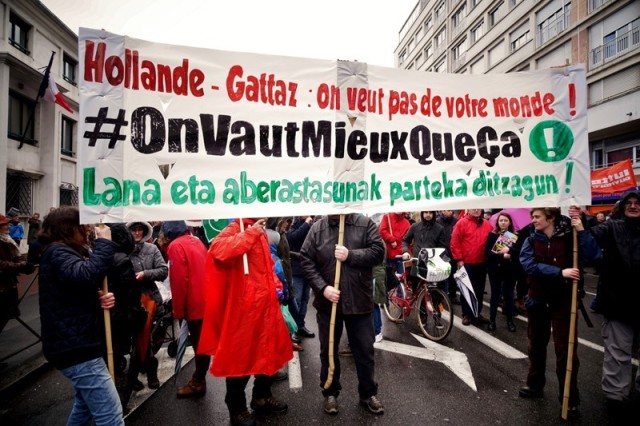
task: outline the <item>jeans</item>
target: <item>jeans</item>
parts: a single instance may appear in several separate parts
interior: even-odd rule
[[[298,316],[294,318],[299,328],[305,327],[305,319],[307,311],[307,306],[309,301],[310,295],[310,288],[308,283],[307,283],[302,275],[293,275],[293,282],[295,297],[298,309]]]
[[[96,425],[124,425],[122,408],[115,385],[102,358],[96,358],[60,370],[70,380],[75,391],[75,398],[73,407],[66,425],[86,425],[93,419]]]
[[[380,305],[374,304],[373,317],[374,330],[374,334],[377,335],[381,333],[382,329],[382,325],[381,310],[379,306]]]

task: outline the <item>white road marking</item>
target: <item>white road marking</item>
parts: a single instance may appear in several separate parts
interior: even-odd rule
[[[500,354],[510,359],[520,359],[527,358],[527,355],[519,351],[483,330],[473,325],[466,326],[462,325],[462,319],[456,316],[457,321],[454,321],[454,326],[460,330],[471,336]]]
[[[439,362],[443,364],[472,389],[477,392],[477,388],[471,370],[468,360],[465,354],[423,338],[412,333],[412,334],[425,348],[384,340],[374,344],[374,348],[427,360]]]
[[[292,360],[288,361],[288,370],[289,388],[295,392],[301,391],[303,382],[302,381],[301,368],[299,354],[297,351],[294,351]]]
[[[155,355],[159,362],[158,371],[158,376],[161,387],[168,383],[168,385],[176,387],[185,384],[183,383],[175,383],[175,379],[173,379],[175,372],[175,358],[170,357],[167,353],[167,347],[163,346],[159,350],[157,354]],[[132,412],[143,404],[156,390],[148,388],[147,383],[146,376],[141,374],[139,378],[145,386],[142,390],[132,393],[131,397],[127,406],[128,412],[125,418]],[[182,361],[183,368],[194,356],[194,352],[192,347],[188,346],[185,351]]]

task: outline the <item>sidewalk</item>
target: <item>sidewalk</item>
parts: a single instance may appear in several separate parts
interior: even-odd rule
[[[4,359],[0,368],[0,396],[4,397],[7,392],[9,392],[23,380],[46,371],[50,367],[42,353],[42,347],[38,337],[31,332],[27,327],[31,328],[35,333],[40,334],[40,321],[39,312],[37,271],[33,275],[20,275],[18,289],[20,297],[24,296],[19,306],[21,314],[19,318],[26,326],[15,319],[10,320],[0,334],[0,359]]]

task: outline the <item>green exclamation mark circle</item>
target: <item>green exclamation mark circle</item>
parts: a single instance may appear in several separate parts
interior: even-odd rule
[[[570,153],[574,140],[573,134],[570,128],[562,122],[554,120],[548,120],[538,123],[532,130],[529,137],[529,146],[532,153],[540,160],[546,162],[555,162],[564,160]]]

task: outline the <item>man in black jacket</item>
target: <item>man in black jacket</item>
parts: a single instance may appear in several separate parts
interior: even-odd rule
[[[385,248],[375,223],[369,218],[358,214],[350,214],[345,217],[343,245],[338,245],[339,225],[339,216],[324,217],[312,226],[301,249],[301,265],[305,278],[314,292],[314,306],[317,311],[318,330],[321,346],[321,371],[320,376],[323,396],[325,397],[324,411],[330,414],[338,413],[337,398],[341,389],[340,380],[340,365],[337,343],[333,348],[333,355],[335,366],[332,382],[328,389],[323,389],[328,377],[329,334],[330,320],[333,303],[337,304],[334,338],[334,342],[339,342],[345,325],[349,343],[356,365],[360,403],[373,413],[378,414],[384,413],[384,407],[377,397],[377,384],[374,378],[374,332],[372,324],[373,298],[373,267],[382,262],[385,255]],[[333,287],[338,259],[341,263],[341,269],[339,290]]]
[[[633,405],[628,401],[633,383],[633,343],[640,338],[640,316],[637,311],[640,298],[640,191],[631,191],[624,196],[620,202],[620,208],[623,213],[622,219],[611,219],[589,229],[603,250],[603,258],[601,264],[601,284],[598,290],[598,305],[605,317],[602,328],[602,335],[605,349],[603,364],[602,389],[606,398],[607,408],[616,425],[628,418],[637,418],[637,413],[629,413]],[[635,390],[640,393],[640,375],[635,375]]]

